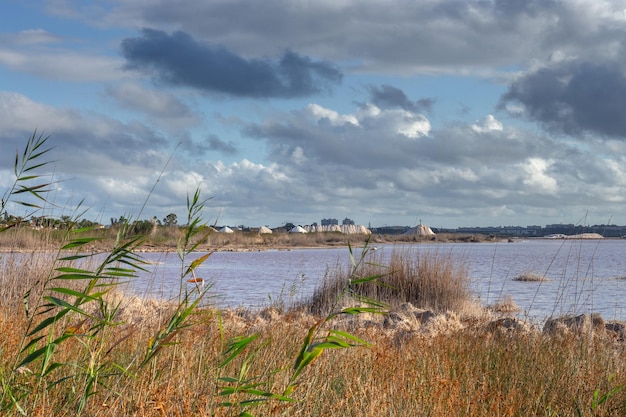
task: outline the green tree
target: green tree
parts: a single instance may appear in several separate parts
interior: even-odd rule
[[[78,226],[81,228],[93,227],[97,225],[97,223],[93,221],[83,218],[78,222]]]
[[[138,234],[144,235],[149,234],[153,227],[153,223],[149,220],[142,220],[140,221],[135,221],[133,224],[133,231]]]
[[[166,226],[176,226],[177,224],[177,218],[176,214],[172,213],[169,213],[163,220],[163,225]]]

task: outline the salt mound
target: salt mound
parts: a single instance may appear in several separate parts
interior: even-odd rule
[[[271,234],[273,233],[272,230],[265,226],[261,226],[259,229],[259,233],[262,234]]]
[[[597,233],[583,233],[581,234],[565,236],[566,239],[601,239],[605,238],[601,235]]]
[[[428,225],[420,224],[418,226],[411,228],[402,234],[407,235],[429,236],[435,236],[435,234]]]

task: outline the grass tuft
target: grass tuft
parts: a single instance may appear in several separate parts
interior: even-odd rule
[[[543,275],[528,271],[525,271],[518,276],[513,279],[514,281],[529,282],[544,282],[549,281],[551,280]]]
[[[432,252],[422,253],[409,249],[395,249],[391,255],[388,265],[383,265],[381,259],[373,256],[360,266],[359,273],[366,276],[380,276],[379,284],[367,283],[360,285],[355,295],[375,299],[395,307],[407,302],[418,308],[432,310],[436,312],[460,311],[473,301],[469,287],[469,281],[467,270],[463,264],[451,256]],[[338,295],[350,278],[341,268],[337,268],[329,273],[310,298],[298,303],[297,308],[303,308],[314,314],[324,314],[333,306]]]

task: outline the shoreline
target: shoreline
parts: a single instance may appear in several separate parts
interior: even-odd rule
[[[342,235],[318,233],[305,235],[276,234],[272,235],[230,235],[216,234],[209,237],[209,242],[199,245],[195,252],[248,252],[283,251],[302,249],[356,248],[363,248],[366,243],[371,247],[383,245],[439,244],[454,243],[513,243],[529,240],[623,240],[618,237],[604,237],[594,234],[585,234],[568,236],[512,237],[479,235],[443,234],[432,236],[404,235]],[[58,253],[60,242],[54,239],[43,242],[39,239],[12,239],[4,242],[0,241],[0,253],[18,253],[41,252]],[[171,239],[166,243],[156,243],[149,240],[138,247],[133,251],[139,253],[162,252],[177,252],[177,242]],[[84,253],[99,253],[110,252],[114,245],[114,239],[103,238],[89,243],[82,247]]]

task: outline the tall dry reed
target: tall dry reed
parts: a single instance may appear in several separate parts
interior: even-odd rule
[[[438,312],[458,311],[472,301],[467,270],[462,261],[449,254],[442,254],[435,252],[419,252],[410,248],[393,249],[390,259],[385,263],[380,256],[372,255],[361,265],[357,273],[362,276],[380,276],[379,283],[365,283],[355,290],[358,295],[385,302],[393,307],[408,302],[419,308],[428,309]],[[320,286],[316,289],[311,297],[299,303],[298,308],[304,308],[315,314],[323,314],[335,305],[337,297],[350,278],[342,268],[338,267],[327,275]]]

